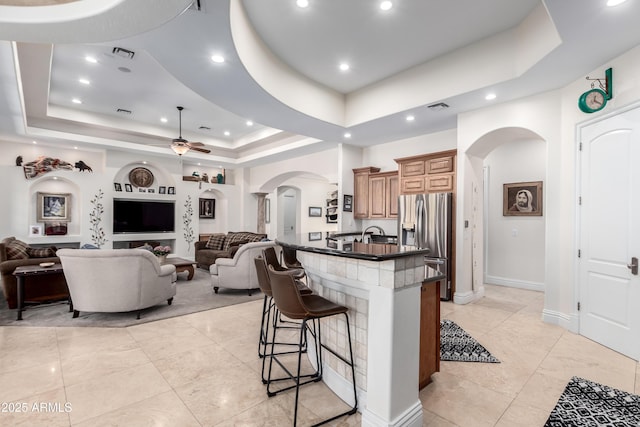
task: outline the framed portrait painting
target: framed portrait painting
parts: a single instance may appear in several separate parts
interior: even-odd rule
[[[215,219],[215,199],[199,198],[199,218],[206,218]]]
[[[54,221],[59,222],[68,222],[71,218],[71,194],[67,193],[57,194],[51,193],[37,192],[37,222],[50,222]]]
[[[543,188],[542,181],[531,182],[507,183],[503,184],[503,216],[542,216],[543,210]]]
[[[309,217],[321,217],[322,215],[322,208],[320,207],[309,207]]]

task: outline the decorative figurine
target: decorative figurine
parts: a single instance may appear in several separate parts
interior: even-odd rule
[[[79,160],[79,161],[75,163],[75,168],[79,169],[80,172],[86,171],[91,172],[93,172],[92,168],[85,163],[81,160]]]
[[[23,157],[21,156],[17,156],[16,161],[15,159],[16,166],[22,166],[23,161]]]

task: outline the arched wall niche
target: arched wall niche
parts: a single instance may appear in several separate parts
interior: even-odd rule
[[[229,199],[224,193],[214,188],[209,188],[199,193],[199,198],[204,199],[215,199],[214,218],[199,218],[199,234],[223,233],[228,231],[228,225],[227,216],[233,214],[229,209]],[[198,202],[194,209],[199,209],[200,204],[198,199]]]
[[[44,233],[45,223],[37,221],[38,213],[38,193],[53,194],[69,194],[70,211],[69,218],[70,219],[67,223],[67,235],[80,235],[83,215],[82,206],[87,202],[82,198],[87,196],[82,194],[78,185],[64,176],[53,173],[42,176],[32,183],[29,188],[30,200],[30,204],[28,216],[29,220],[29,224],[34,224],[41,225]]]

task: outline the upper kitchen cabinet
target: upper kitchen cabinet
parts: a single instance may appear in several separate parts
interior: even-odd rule
[[[354,190],[353,211],[353,215],[355,219],[369,218],[369,176],[373,173],[379,172],[380,169],[375,167],[364,167],[353,169],[354,177]]]
[[[400,181],[399,190],[400,194],[410,194],[444,192],[455,192],[456,179],[456,159],[457,149],[441,152],[409,157],[405,158],[395,159],[399,166],[399,177]]]

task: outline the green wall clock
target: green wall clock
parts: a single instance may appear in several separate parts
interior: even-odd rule
[[[596,88],[584,92],[579,98],[578,103],[580,110],[586,113],[593,113],[599,111],[605,107],[607,103],[607,94],[603,90]]]

